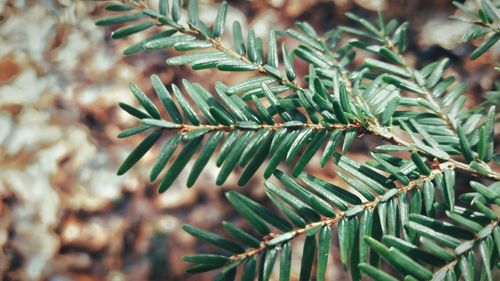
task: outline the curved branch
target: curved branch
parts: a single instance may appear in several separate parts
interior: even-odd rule
[[[500,33],[500,26],[496,26],[490,23],[491,24],[488,24],[478,20],[474,21],[469,23],[481,26],[489,29],[493,32],[498,33]]]
[[[394,43],[391,39],[387,37],[383,37],[386,42],[385,43],[390,50],[395,54],[396,54],[398,58],[401,62],[404,68],[410,73],[411,77],[415,83],[419,86],[424,93],[426,99],[434,108],[438,109],[439,106],[437,102],[429,91],[427,87],[414,75],[416,70],[411,68],[404,57],[398,50]],[[446,122],[448,127],[454,132],[455,136],[457,136],[456,128],[453,122],[447,114],[441,111],[434,111],[435,114]]]
[[[310,223],[303,228],[299,228],[286,233],[290,237],[287,241],[292,240],[298,237],[312,229],[321,226],[329,226],[334,225],[344,217],[347,212],[361,205],[355,205],[345,211],[341,212],[334,218],[329,218],[316,222]],[[389,198],[393,198],[399,195],[400,193],[410,191],[423,183],[423,182],[432,180],[439,174],[443,173],[445,169],[453,169],[455,166],[451,163],[442,163],[438,169],[433,169],[429,176],[424,176],[412,181],[407,185],[403,185],[399,184],[397,187],[398,191]],[[261,246],[258,248],[253,248],[249,249],[243,253],[237,254],[230,257],[230,263],[238,261],[240,262],[246,259],[261,253],[275,245],[270,245],[269,239],[264,240],[266,241],[261,242]],[[373,209],[377,207],[384,195],[379,195],[372,201],[362,203],[363,209]],[[279,236],[278,234],[271,233],[266,238],[275,238]]]
[[[380,130],[382,127],[375,127],[367,132],[379,137],[392,144],[399,145],[418,151],[419,154],[429,157],[433,159],[436,158],[443,161],[443,160],[452,165],[458,170],[469,174],[475,177],[490,179],[488,180],[500,181],[500,173],[493,171],[486,173],[481,173],[473,169],[468,165],[462,162],[449,158],[440,158],[437,156],[424,151],[414,146],[414,144],[408,142],[394,135],[390,134],[384,130]]]
[[[450,270],[453,270],[456,265],[464,255],[468,254],[471,250],[472,252],[477,245],[477,244],[485,238],[485,236],[480,237],[476,236],[473,240],[469,240],[462,243],[462,244],[466,244],[470,246],[469,247],[468,249],[459,253],[456,253],[456,248],[455,251],[456,255],[454,260],[453,260],[442,267],[436,271],[433,275],[433,279],[439,275],[440,275]],[[483,230],[489,230],[490,234],[486,235],[486,237],[490,236],[492,232],[493,229],[498,225],[499,221],[498,220],[494,221],[493,221],[484,227]]]
[[[204,35],[199,29],[189,23],[187,27],[180,25],[170,25],[178,31],[185,34],[194,36],[199,39],[204,40],[212,44],[213,48],[221,51],[248,64],[254,65],[258,68],[254,71],[264,74],[277,78],[284,85],[292,86],[296,88],[303,89],[299,87],[298,88],[296,83],[289,81],[285,76],[278,77],[274,74],[268,70],[261,64],[251,61],[247,58],[237,53],[233,50],[224,46],[223,42],[218,38],[210,38]],[[138,2],[130,0],[125,0],[123,1],[139,9],[145,10],[150,8],[146,2]],[[162,21],[158,18],[151,14],[146,14],[155,21],[158,26],[168,25],[170,23],[167,21]]]
[[[182,132],[188,132],[196,130],[208,129],[208,132],[215,131],[224,131],[229,132],[233,131],[237,129],[246,130],[253,130],[268,129],[274,131],[284,128],[301,129],[305,129],[307,128],[315,130],[347,130],[356,128],[357,129],[362,130],[361,124],[330,124],[326,125],[310,123],[305,123],[300,125],[288,126],[283,123],[276,123],[272,125],[263,124],[250,128],[240,127],[237,125],[201,125],[179,124],[179,128],[173,128],[174,130],[178,130]],[[167,128],[170,130],[172,128]]]

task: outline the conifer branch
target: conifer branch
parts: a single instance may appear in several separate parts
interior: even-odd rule
[[[255,66],[255,71],[265,75],[277,78],[281,84],[295,88],[301,89],[295,82],[289,81],[286,77],[282,76],[276,76],[276,74],[267,69],[261,64],[250,60],[246,57],[239,54],[233,50],[226,47],[223,43],[220,38],[210,38],[201,32],[199,28],[191,24],[186,27],[179,24],[174,24],[173,22],[165,20],[160,14],[154,13],[146,13],[150,18],[155,21],[156,25],[161,26],[170,26],[174,28],[179,32],[183,34],[195,36],[197,38],[205,41],[212,44],[213,48],[222,52],[234,58],[242,61],[248,64]],[[139,2],[134,1],[130,0],[123,0],[123,1],[140,9],[144,10],[148,10],[152,11],[148,3],[143,1]]]
[[[455,136],[457,136],[456,130],[456,126],[447,114],[442,111],[438,110],[440,107],[439,105],[421,79],[418,79],[415,73],[417,70],[413,69],[408,63],[403,55],[399,52],[397,47],[391,40],[390,38],[384,36],[386,46],[395,54],[396,54],[402,65],[411,75],[414,82],[418,84],[424,95],[426,99],[432,106],[435,110],[434,113],[436,114],[447,123],[449,128],[455,133]]]
[[[464,5],[457,1],[453,1],[453,3],[457,8],[463,12],[465,16],[453,16],[450,18],[470,24],[471,26],[468,31],[464,33],[462,39],[464,42],[480,38],[486,38],[471,54],[470,59],[474,60],[478,58],[495,45],[500,39],[500,15],[498,3],[494,4],[491,0],[482,0],[480,8],[477,12],[471,10]]]
[[[469,22],[469,23],[480,26],[490,29],[492,32],[496,33],[500,33],[500,26],[496,25],[495,25],[492,23],[486,23],[482,21],[478,20],[474,20],[476,21]]]
[[[264,241],[261,241],[261,246],[258,248],[251,248],[244,252],[234,255],[230,257],[230,263],[237,261],[241,261],[264,252],[270,247],[277,245],[271,241],[282,235],[286,235],[287,240],[292,240],[304,234],[313,229],[323,226],[332,226],[339,222],[344,216],[355,208],[358,209],[360,205],[352,205],[348,210],[340,212],[333,218],[323,218],[322,220],[308,224],[302,228],[298,228],[283,234],[279,234],[271,233],[267,236],[266,236]],[[446,162],[440,164],[438,169],[431,170],[430,174],[426,176],[425,175],[412,181],[408,185],[403,185],[399,183],[397,185],[398,192],[393,193],[390,198],[394,198],[398,196],[399,194],[413,190],[415,188],[421,187],[424,182],[433,180],[438,174],[442,174],[445,169],[452,169],[456,166],[450,162]],[[365,209],[375,209],[385,195],[377,195],[373,201],[364,202],[361,206]],[[389,198],[385,198],[383,199],[388,200]]]
[[[415,73],[417,70],[413,69],[406,61],[403,55],[399,52],[397,47],[391,39],[381,34],[385,40],[385,43],[390,50],[398,57],[401,63],[411,75],[414,81],[421,89],[424,94],[427,101],[436,109],[434,112],[438,117],[444,120],[447,124],[448,128],[452,130],[457,138],[459,137],[457,130],[456,125],[449,116],[449,115],[442,111],[438,110],[440,107],[438,103],[432,95],[431,93],[421,80],[416,77]],[[500,173],[493,171],[489,171],[485,173],[478,172],[478,171],[471,168],[468,164],[452,159],[442,159],[444,160],[452,162],[458,169],[462,171],[477,177],[484,177],[491,180],[500,181]],[[396,137],[396,143],[403,145],[400,139]],[[423,151],[419,151],[424,155],[433,156]],[[476,160],[486,166],[488,165],[480,160]]]
[[[484,239],[493,235],[493,229],[499,224],[499,220],[493,220],[483,228],[481,232],[482,232],[481,236],[476,235],[473,240],[469,240],[461,243],[467,246],[465,250],[461,250],[457,254],[457,250],[455,248],[455,258],[442,267],[436,270],[435,271],[433,278],[438,279],[438,280],[448,272],[454,270],[454,269],[460,261],[461,259],[465,259],[467,255],[474,251],[480,242],[484,241]]]
[[[443,163],[447,163],[451,164],[458,170],[465,173],[478,178],[483,178],[495,181],[500,181],[500,173],[495,171],[490,171],[482,173],[472,168],[467,164],[454,159],[448,158],[442,158],[425,151],[416,147],[414,143],[408,142],[397,136],[393,134],[388,133],[383,127],[379,127],[373,126],[372,129],[365,130],[365,133],[370,133],[383,139],[389,143],[402,146],[412,150],[418,151],[419,154],[430,157],[432,159],[438,159]]]
[[[237,130],[248,131],[257,131],[263,129],[267,129],[271,131],[276,131],[280,129],[286,128],[290,128],[296,130],[307,129],[331,131],[332,130],[339,130],[343,131],[351,129],[357,129],[362,131],[362,127],[361,124],[328,124],[326,125],[310,123],[297,124],[289,125],[285,123],[277,123],[270,125],[266,124],[262,124],[256,125],[250,128],[249,127],[234,125],[214,125],[202,124],[198,125],[184,124],[176,124],[180,126],[173,128],[162,128],[163,130],[172,131],[179,131],[185,133],[197,130],[207,130],[206,133],[221,131],[227,132],[231,132]]]

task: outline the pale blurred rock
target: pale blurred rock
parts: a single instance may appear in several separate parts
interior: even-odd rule
[[[53,255],[57,252],[59,246],[59,242],[56,236],[49,232],[45,225],[25,222],[24,224],[18,224],[16,231],[16,238],[14,242],[14,247],[22,253],[27,260],[25,266],[24,273],[28,280],[35,280],[39,279],[48,262],[52,259]],[[16,219],[22,219],[20,216]],[[30,218],[30,214],[26,214]]]
[[[456,21],[452,21],[445,18],[436,18],[428,21],[424,24],[420,33],[419,38],[417,41],[421,48],[425,48],[434,45],[438,45],[446,49],[450,50],[456,47],[461,43],[461,37],[470,26],[462,22]]]
[[[273,10],[269,10],[261,13],[257,19],[253,22],[252,21],[252,26],[255,31],[255,35],[259,37],[263,38],[264,42],[267,42],[268,38],[268,33],[271,28],[274,29],[284,29],[284,28],[280,26],[279,19],[277,13]]]
[[[156,207],[160,209],[167,209],[165,210],[179,208],[185,206],[192,205],[196,201],[197,195],[196,191],[191,190],[187,190],[183,180],[182,184],[179,178],[179,183],[175,183],[170,187],[168,191],[158,196],[155,202]]]
[[[31,5],[22,8],[23,13],[19,13],[15,16],[9,16],[0,26],[0,37],[10,43],[8,44],[1,44],[0,53],[0,57],[3,57],[6,53],[24,51],[33,60],[42,67],[46,68],[50,66],[49,62],[45,60],[48,45],[46,44],[51,38],[55,29],[54,27],[57,21],[55,17],[47,17],[48,10],[42,5]]]
[[[203,205],[196,208],[191,211],[188,216],[190,223],[198,227],[206,229],[211,226],[218,225],[224,220],[224,214],[222,210],[218,208],[214,208],[212,205],[208,204],[209,205]]]
[[[56,192],[50,186],[49,180],[43,172],[35,164],[28,167],[24,173],[14,170],[4,171],[2,174],[4,180],[3,184],[4,184],[25,202],[25,205],[18,205],[19,211],[24,210],[18,214],[23,214],[17,222],[20,226],[23,223],[31,224],[32,223],[39,223],[47,227],[46,231],[48,231],[48,226],[56,222],[57,220],[57,211],[59,203],[59,199]]]
[[[176,217],[168,215],[163,215],[165,216],[160,216],[155,223],[155,229],[160,232],[163,233],[171,233],[175,231],[179,227],[180,223],[178,219]]]
[[[47,124],[49,121],[50,115],[48,112],[38,111],[27,106],[16,119],[15,128],[5,141],[4,147],[7,154],[12,155],[19,152],[24,149],[28,151],[33,151],[37,149],[42,145],[46,145],[49,143],[56,141],[61,138],[62,133],[61,128]]]
[[[387,8],[388,2],[387,0],[354,0],[354,4],[355,3],[368,10],[375,11],[382,11],[386,9]]]
[[[286,14],[291,17],[297,17],[299,16],[312,7],[317,2],[314,0],[288,0],[287,3],[284,7]]]
[[[37,75],[34,69],[27,69],[22,72],[10,85],[1,86],[0,89],[0,105],[13,104],[27,104],[36,102],[41,96],[44,91],[45,91],[49,84],[53,83],[50,78],[44,78],[40,79]]]
[[[88,270],[92,265],[92,257],[87,253],[82,252],[73,253],[63,254],[59,255],[54,261],[54,271],[64,272],[70,270],[68,269],[75,270]]]
[[[268,3],[274,7],[279,8],[283,7],[285,5],[286,1],[287,0],[268,0]]]
[[[95,252],[105,249],[111,244],[111,240],[116,239],[116,235],[120,232],[123,226],[122,220],[112,217],[105,220],[97,218],[84,222],[72,217],[65,222],[64,223],[61,230],[61,241],[62,245],[75,247],[79,249],[85,249],[86,251]]]
[[[10,134],[13,127],[13,123],[10,117],[6,114],[1,114],[0,112],[0,144],[3,144],[4,142]]]

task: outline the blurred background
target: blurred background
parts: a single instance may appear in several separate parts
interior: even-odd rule
[[[67,0],[0,0],[0,280],[114,280],[209,280],[212,274],[186,275],[183,271],[187,265],[180,258],[185,254],[208,250],[182,231],[181,224],[188,223],[207,230],[218,230],[223,219],[240,224],[237,216],[225,201],[223,191],[236,187],[236,176],[230,178],[223,190],[214,185],[215,165],[210,162],[194,189],[184,189],[187,173],[181,174],[175,185],[162,195],[156,194],[156,186],[147,183],[147,175],[154,159],[154,153],[147,154],[139,164],[123,177],[115,176],[118,165],[142,138],[116,139],[117,133],[134,124],[133,119],[118,109],[117,102],[135,103],[126,85],[133,80],[150,93],[149,75],[157,72],[166,84],[188,78],[212,89],[215,80],[231,84],[241,80],[242,76],[211,71],[193,72],[188,67],[165,67],[166,52],[143,53],[132,57],[124,57],[120,54],[128,45],[141,39],[141,35],[118,41],[110,40],[111,30],[95,27],[94,20],[105,15],[102,3]],[[496,77],[492,67],[500,52],[497,47],[473,63],[465,57],[475,47],[460,42],[460,37],[467,28],[463,23],[447,20],[456,11],[449,0],[241,0],[230,1],[229,20],[238,19],[254,27],[258,36],[265,36],[270,28],[289,28],[297,20],[308,21],[320,32],[347,22],[343,12],[351,10],[365,17],[373,18],[377,9],[383,11],[386,18],[395,18],[412,23],[407,58],[418,66],[448,55],[453,65],[451,70],[469,84],[469,106],[482,102],[481,92],[492,89]],[[201,17],[208,23],[215,18],[218,1],[201,0]],[[336,259],[329,259],[328,280],[349,280]],[[365,137],[354,145],[354,157],[362,159],[368,149],[376,145],[375,141]],[[244,192],[257,199],[264,197],[260,176],[256,176]],[[312,162],[307,171],[335,181],[331,166],[321,169]],[[300,257],[301,242],[295,244],[294,254]],[[467,5],[474,5],[475,1],[467,1]],[[355,61],[363,62],[360,55]]]

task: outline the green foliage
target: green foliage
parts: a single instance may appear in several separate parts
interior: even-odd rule
[[[118,27],[111,37],[117,39],[148,30],[155,30],[153,34],[125,49],[124,55],[169,48],[183,53],[165,60],[171,66],[187,65],[194,70],[207,69],[250,72],[255,76],[232,86],[217,82],[211,91],[194,82],[183,80],[181,89],[175,84],[166,87],[156,74],[151,79],[155,95],[146,94],[133,83],[130,87],[140,106],[120,104],[121,108],[137,119],[138,125],[118,134],[123,138],[142,133],[147,135],[124,161],[118,171],[120,175],[126,172],[159,142],[163,142],[150,174],[150,181],[159,181],[158,192],[166,191],[196,154],[186,185],[193,186],[211,157],[220,169],[215,183],[222,186],[236,168],[242,169],[237,185],[244,186],[262,169],[266,195],[272,204],[271,209],[235,191],[226,193],[227,200],[252,228],[247,231],[229,222],[222,222],[228,237],[185,225],[184,230],[202,241],[220,249],[214,254],[194,254],[183,258],[192,265],[186,271],[196,273],[220,269],[214,280],[233,280],[240,269],[242,280],[269,280],[275,271],[283,281],[292,278],[292,244],[297,238],[305,240],[300,265],[298,280],[324,280],[333,241],[338,241],[341,263],[355,281],[365,275],[375,280],[494,280],[500,253],[500,231],[498,212],[500,201],[500,174],[489,165],[496,158],[494,128],[498,119],[494,106],[466,110],[466,85],[446,70],[452,66],[448,57],[418,68],[407,63],[404,53],[408,39],[408,23],[386,22],[380,14],[377,24],[348,12],[353,25],[335,28],[320,37],[308,23],[298,22],[295,29],[269,32],[265,53],[263,40],[251,29],[245,35],[239,22],[226,23],[228,4],[220,4],[213,26],[199,20],[197,1],[188,1],[188,19],[181,19],[181,1],[159,0],[159,7],[150,7],[148,1],[130,1],[123,4],[110,4],[104,9],[117,14],[97,21],[97,25]],[[485,42],[473,52],[471,58],[477,58],[498,41],[498,6],[487,0],[483,0],[477,14],[456,3],[473,25],[464,38],[468,40],[486,36]],[[351,143],[365,135],[372,135],[384,143],[368,153],[370,160],[361,163],[348,157]],[[304,171],[315,155],[319,156],[321,167],[331,162],[343,184],[339,186]],[[463,173],[477,178],[466,185],[471,189],[457,197],[457,181],[464,181]],[[298,59],[310,66],[306,77],[298,77],[293,65]],[[370,52],[372,56],[359,65],[353,61],[358,52]],[[289,51],[281,41],[286,37],[296,41],[298,46]],[[491,104],[497,104],[494,91],[486,94]],[[495,182],[490,184],[479,182],[480,178]],[[384,272],[385,263],[394,271]],[[225,46],[224,41],[232,42],[232,48]],[[340,41],[341,36],[356,37]],[[229,35],[226,26],[233,26]]]
[[[463,41],[468,41],[480,38],[485,38],[483,42],[473,51],[470,57],[473,60],[477,59],[497,43],[500,39],[500,6],[498,3],[494,4],[495,0],[481,0],[481,8],[476,12],[472,11],[459,2],[455,1],[453,3],[465,16],[453,16],[453,18],[469,23],[471,26],[467,32],[463,35]]]

